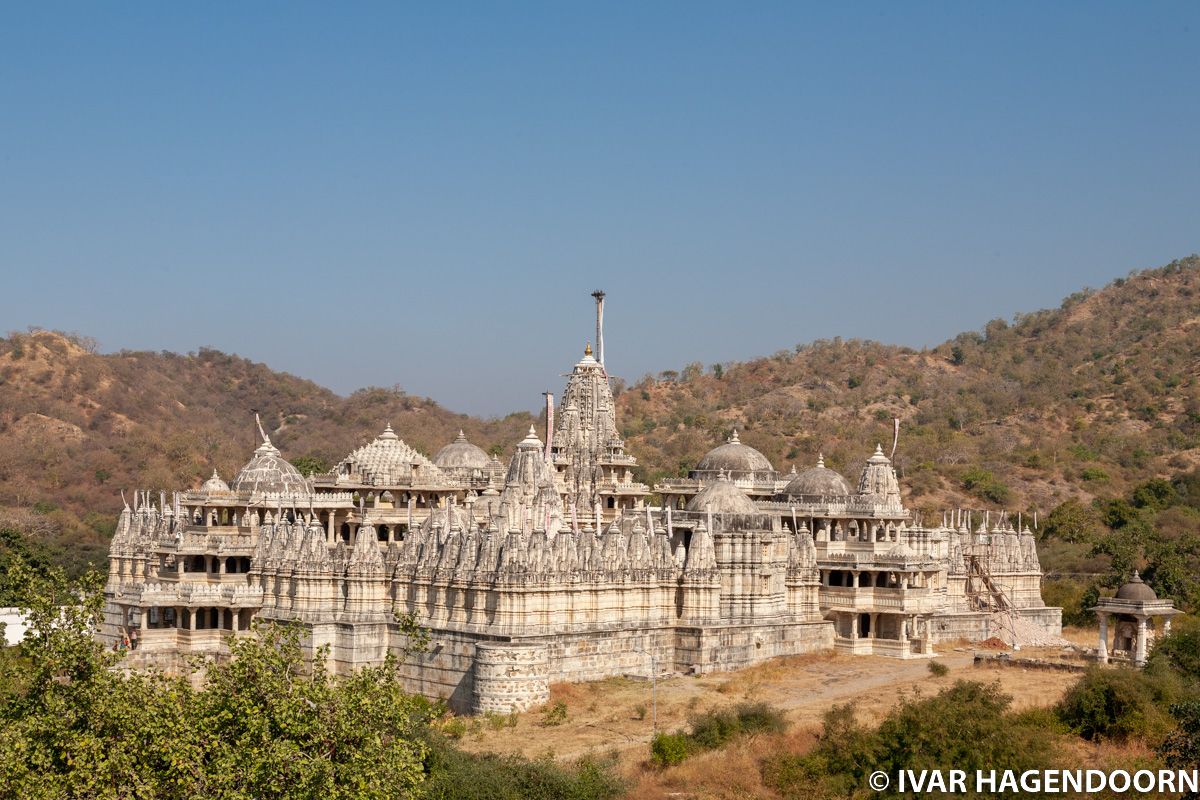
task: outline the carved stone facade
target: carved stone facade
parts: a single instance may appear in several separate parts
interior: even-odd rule
[[[262,432],[262,443],[230,485],[215,474],[198,489],[155,498],[140,492],[122,512],[112,544],[103,637],[112,642],[136,629],[139,643],[128,663],[181,669],[188,654],[225,655],[228,635],[242,635],[256,618],[303,624],[310,651],[328,644],[334,670],[345,673],[407,646],[399,614],[411,615],[433,635],[428,651],[408,659],[403,668],[412,689],[448,699],[457,710],[502,711],[545,703],[551,682],[589,680],[650,669],[695,673],[734,669],[779,656],[833,649],[906,658],[928,656],[935,641],[981,632],[1000,606],[1057,634],[1060,610],[1045,608],[1040,595],[1041,572],[1032,534],[1001,521],[972,530],[964,518],[922,527],[902,504],[896,473],[880,447],[867,461],[856,487],[824,466],[779,476],[765,457],[733,436],[702,459],[689,477],[654,487],[662,503],[649,505],[650,488],[634,480],[635,459],[624,452],[605,366],[588,350],[572,372],[558,408],[550,404],[545,443],[531,428],[506,466],[459,436],[431,460],[404,443],[390,426],[327,474],[303,479]]]

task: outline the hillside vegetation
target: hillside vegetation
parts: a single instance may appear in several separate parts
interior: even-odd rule
[[[933,348],[921,350],[857,340],[822,340],[752,361],[708,366],[693,364],[618,387],[618,418],[646,481],[682,473],[735,427],[781,470],[811,465],[818,453],[852,480],[877,441],[890,446],[892,417],[903,420],[897,461],[908,503],[932,515],[947,507],[1052,510],[1071,498],[1083,503],[1124,496],[1150,478],[1173,478],[1200,466],[1200,259],[1194,256],[1065,298],[1060,308],[995,320]],[[101,559],[119,507],[119,488],[169,489],[198,484],[216,467],[228,479],[255,444],[251,409],[260,409],[273,438],[291,460],[311,467],[329,466],[391,422],[408,442],[431,454],[461,428],[482,447],[507,454],[534,418],[524,412],[489,421],[452,413],[430,400],[392,389],[369,388],[343,398],[311,382],[208,348],[189,355],[127,351],[101,355],[87,338],[37,331],[0,338],[0,528],[20,530],[25,549],[47,546],[70,565]]]
[[[1173,475],[1200,465],[1200,259],[1194,256],[1158,269],[1135,273],[1099,291],[1084,290],[1065,299],[1060,308],[1019,315],[1011,323],[999,318],[931,349],[919,350],[859,340],[823,340],[744,363],[689,367],[642,378],[619,398],[629,448],[647,465],[650,477],[680,473],[736,426],[743,441],[763,451],[780,470],[809,467],[823,450],[826,463],[854,479],[877,442],[890,446],[893,416],[903,421],[896,461],[909,503],[920,508],[1052,508],[1065,499],[1117,495],[1148,477]]]

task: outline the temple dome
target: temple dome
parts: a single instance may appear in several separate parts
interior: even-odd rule
[[[214,469],[212,476],[204,482],[201,488],[201,492],[209,494],[226,494],[230,493],[230,487],[224,480],[220,478],[218,472]]]
[[[766,472],[774,471],[772,465],[762,453],[751,447],[740,442],[737,431],[734,430],[727,442],[709,451],[696,465],[695,472],[716,472],[723,470],[729,473]]]
[[[1118,589],[1114,599],[1142,602],[1157,602],[1159,599],[1153,589],[1141,579],[1136,569],[1133,578]]]
[[[714,513],[727,514],[755,514],[761,512],[756,504],[723,473],[718,480],[708,485],[688,502],[685,510],[693,512],[704,512],[710,510]]]
[[[272,493],[310,495],[311,488],[309,483],[294,466],[284,459],[279,451],[262,431],[260,426],[260,432],[264,440],[255,451],[251,459],[240,471],[234,480],[231,488],[234,493]]]
[[[436,466],[443,469],[472,469],[487,470],[491,464],[491,459],[485,451],[468,441],[461,429],[454,441],[440,449],[434,457],[433,461]]]
[[[819,456],[816,466],[805,470],[794,476],[784,489],[783,494],[792,497],[824,497],[847,496],[853,493],[850,484],[841,474],[824,466],[823,456]]]
[[[389,425],[374,440],[350,453],[338,466],[338,475],[374,485],[390,485],[415,480],[418,474],[425,480],[438,480],[441,474],[433,462],[403,441]]]

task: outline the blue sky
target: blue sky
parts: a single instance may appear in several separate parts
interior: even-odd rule
[[[786,3],[260,4],[9,4],[0,13],[0,326],[9,331],[36,325],[92,334],[106,350],[218,347],[315,380],[343,393],[364,385],[398,385],[460,411],[493,414],[537,406],[592,336],[591,289],[606,289],[609,370],[635,381],[642,373],[751,357],[835,334],[923,346],[1016,312],[1056,305],[1066,293],[1200,250],[1200,4],[813,4]]]

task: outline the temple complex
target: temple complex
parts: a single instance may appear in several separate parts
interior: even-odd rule
[[[401,666],[412,690],[447,699],[456,711],[511,711],[546,702],[551,682],[590,680],[658,668],[679,674],[731,670],[781,656],[825,650],[906,658],[929,657],[936,641],[1001,635],[1017,621],[1057,635],[1062,611],[1044,606],[1040,592],[1041,571],[1033,534],[1004,515],[949,514],[927,526],[905,507],[892,458],[876,445],[853,484],[815,455],[813,468],[782,474],[734,430],[684,477],[649,487],[636,479],[637,460],[625,452],[603,355],[603,293],[597,292],[597,352],[588,347],[569,375],[559,404],[549,393],[544,434],[531,428],[504,463],[460,435],[430,458],[405,443],[389,425],[326,474],[302,477],[259,426],[260,445],[229,484],[215,473],[200,486],[170,494],[137,492],[121,513],[110,551],[103,638],[112,642],[135,631],[139,644],[127,665],[182,670],[189,655],[225,656],[230,636],[245,635],[254,620],[291,622],[303,626],[308,653],[328,645],[331,669],[343,674],[405,649],[408,619],[431,631],[431,646]]]

